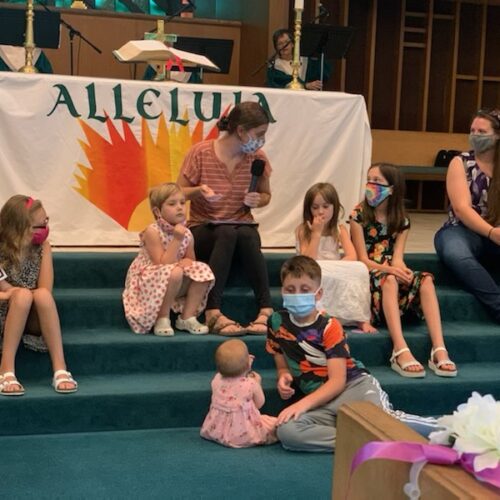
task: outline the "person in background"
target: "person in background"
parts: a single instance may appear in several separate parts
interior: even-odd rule
[[[9,71],[16,72],[25,65],[25,48],[21,46],[0,45],[0,71]],[[42,50],[38,48],[35,48],[33,56],[33,64],[39,73],[53,74],[53,70],[50,61]]]
[[[495,321],[500,323],[500,288],[491,274],[491,269],[500,262],[500,109],[479,110],[472,119],[469,138],[473,150],[454,157],[447,169],[446,185],[450,206],[447,220],[442,228],[436,233],[434,242],[438,256],[460,281],[487,309]]]
[[[273,35],[273,44],[276,56],[271,61],[267,68],[266,83],[266,87],[279,88],[285,88],[292,80],[292,72],[293,50],[294,45],[292,33],[286,29],[279,29]],[[329,63],[325,61],[323,65],[323,76],[321,79],[321,59],[310,57],[300,57],[301,66],[299,72],[299,80],[307,90],[322,90],[324,83],[328,81],[331,71],[331,67]]]

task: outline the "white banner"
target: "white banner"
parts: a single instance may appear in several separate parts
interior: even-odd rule
[[[336,186],[347,215],[363,195],[366,173],[371,157],[371,135],[363,96],[331,92],[292,91],[276,89],[113,80],[55,75],[29,75],[0,72],[0,167],[3,174],[0,189],[0,203],[18,192],[41,199],[50,217],[51,241],[53,245],[124,246],[138,244],[138,233],[152,220],[147,201],[148,188],[163,182],[175,181],[185,154],[192,144],[216,135],[215,122],[239,101],[256,100],[268,109],[274,121],[269,128],[264,149],[274,167],[271,179],[272,201],[267,207],[255,211],[264,247],[292,246],[294,242],[293,230],[301,219],[303,196],[314,182],[328,181]]]

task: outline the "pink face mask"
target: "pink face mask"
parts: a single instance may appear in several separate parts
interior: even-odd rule
[[[49,227],[47,226],[41,226],[43,227],[38,227],[33,230],[32,237],[32,244],[35,245],[41,245],[47,239],[49,232]]]

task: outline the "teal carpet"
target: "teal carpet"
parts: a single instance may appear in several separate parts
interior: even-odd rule
[[[120,297],[126,271],[134,253],[55,253],[56,297],[63,327],[65,350],[69,367],[81,385],[77,394],[57,395],[50,386],[49,357],[20,349],[16,372],[28,391],[22,398],[0,397],[0,447],[2,455],[0,498],[249,498],[330,498],[332,455],[303,455],[283,451],[279,445],[245,450],[231,450],[203,440],[197,434],[209,405],[214,351],[223,338],[208,336],[198,337],[179,332],[172,338],[133,335],[124,320]],[[386,329],[377,335],[349,335],[352,354],[361,360],[380,381],[396,408],[426,415],[449,413],[474,390],[500,398],[500,327],[492,322],[480,304],[469,294],[461,289],[434,255],[417,254],[408,256],[407,262],[412,268],[432,271],[435,275],[448,350],[460,369],[457,379],[438,378],[428,370],[426,379],[414,380],[399,377],[388,367],[391,345]],[[262,375],[267,399],[264,411],[274,415],[281,409],[281,402],[275,390],[275,376],[272,358],[264,352],[264,337],[244,337],[250,350],[256,357],[255,367]],[[243,323],[254,318],[255,312],[252,294],[236,267],[233,271],[225,303],[227,312]],[[405,325],[405,334],[416,357],[424,363],[429,357],[430,345],[424,322]],[[279,268],[287,254],[267,254],[267,260],[274,304],[280,307]]]
[[[1,439],[3,461],[0,498],[48,500],[99,499],[234,499],[289,500],[297,498],[327,499],[331,487],[332,457],[327,455],[292,453],[286,452],[278,445],[237,450],[230,450],[201,439],[197,429],[188,428],[158,430],[75,434],[42,436],[29,436]]]

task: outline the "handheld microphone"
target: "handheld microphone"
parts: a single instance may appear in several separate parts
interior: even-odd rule
[[[251,172],[252,176],[248,191],[249,192],[256,192],[257,184],[259,177],[263,175],[265,165],[265,161],[261,159],[254,159],[251,166]]]

